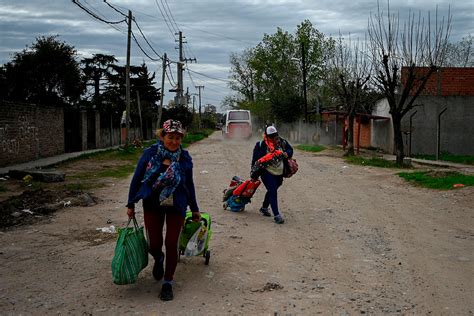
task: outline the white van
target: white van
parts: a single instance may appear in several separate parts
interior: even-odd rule
[[[225,124],[222,130],[225,138],[250,138],[252,135],[252,129],[251,116],[250,111],[246,110],[227,110],[225,117]]]

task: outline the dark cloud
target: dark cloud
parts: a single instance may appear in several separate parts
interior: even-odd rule
[[[279,27],[293,34],[297,25],[306,19],[310,20],[315,28],[327,35],[338,36],[339,32],[361,37],[366,30],[369,16],[377,10],[377,0],[348,1],[344,0],[299,1],[271,0],[240,0],[236,1],[206,0],[195,1],[191,0],[107,0],[124,13],[131,9],[142,30],[156,51],[161,55],[166,52],[171,59],[177,60],[178,56],[174,21],[186,36],[185,55],[189,58],[197,58],[198,63],[189,64],[189,68],[210,77],[191,73],[192,81],[186,73],[185,84],[194,93],[193,85],[205,85],[202,102],[218,104],[223,97],[230,93],[223,80],[227,79],[229,67],[229,56],[231,52],[240,52],[259,43],[265,34],[273,34]],[[94,19],[70,1],[62,0],[3,0],[0,4],[0,63],[10,61],[13,53],[20,51],[35,41],[36,37],[44,35],[59,35],[61,39],[77,49],[80,58],[87,57],[95,53],[114,54],[119,61],[124,64],[126,51],[126,23],[112,26]],[[405,19],[410,11],[414,12],[430,10],[433,17],[438,4],[439,16],[446,16],[449,6],[453,17],[451,39],[456,42],[463,37],[474,33],[474,2],[461,0],[451,1],[441,0],[436,3],[426,0],[413,1],[409,0],[392,0],[390,4],[392,12],[400,12],[400,18]],[[79,0],[101,18],[111,21],[118,21],[124,17],[109,7],[101,0]],[[132,43],[132,63],[146,62],[152,71],[161,72],[161,62],[152,62]],[[134,24],[134,32],[143,48],[152,57],[158,57],[147,46]],[[165,14],[166,7],[162,7],[163,17],[156,3],[168,4],[173,16]],[[386,2],[381,1],[381,7],[385,10]],[[169,92],[167,97],[173,96]]]

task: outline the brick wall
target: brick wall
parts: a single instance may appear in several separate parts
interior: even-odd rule
[[[474,96],[474,67],[464,68],[448,67],[450,68],[442,68],[431,75],[421,95],[442,96]],[[417,67],[415,70],[417,74],[422,75],[428,72],[428,68],[424,67]],[[402,83],[405,83],[408,71],[408,68],[404,67],[402,70]]]
[[[64,152],[64,116],[62,108],[46,106],[40,106],[28,104],[22,104],[6,102],[0,102],[0,167],[16,164],[54,155],[60,154]]]

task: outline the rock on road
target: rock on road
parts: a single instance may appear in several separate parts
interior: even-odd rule
[[[91,243],[80,237],[105,224],[108,218],[119,227],[126,222],[124,206],[130,179],[118,181],[113,187],[102,188],[95,192],[103,201],[94,208],[71,208],[58,212],[52,221],[0,233],[0,314],[81,314],[105,315],[128,314],[158,315],[313,315],[398,314],[469,315],[474,314],[474,191],[472,187],[451,191],[437,191],[413,187],[397,176],[397,170],[348,165],[338,157],[294,151],[300,168],[294,177],[285,180],[279,191],[280,209],[286,221],[284,225],[276,225],[271,218],[261,216],[258,211],[265,191],[263,183],[244,212],[236,213],[222,210],[222,192],[234,174],[246,178],[249,174],[251,154],[255,141],[225,141],[218,131],[208,138],[188,148],[194,160],[194,177],[200,209],[211,214],[213,222],[213,235],[210,242],[211,258],[207,267],[201,257],[182,258],[175,275],[175,301],[161,302],[158,297],[160,286],[151,276],[152,259],[133,286],[115,286],[111,280],[110,264],[115,244],[114,240]],[[142,214],[138,207],[138,217],[141,222]]]

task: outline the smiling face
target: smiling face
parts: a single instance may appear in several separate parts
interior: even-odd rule
[[[179,133],[166,133],[163,138],[163,143],[165,148],[170,151],[173,152],[179,149],[180,146],[183,138],[183,135]]]

